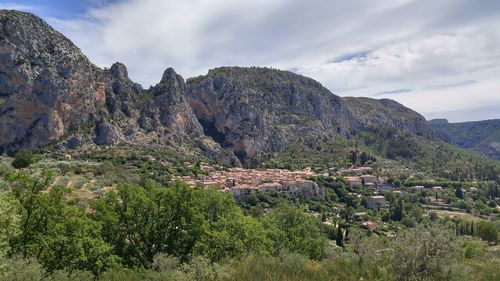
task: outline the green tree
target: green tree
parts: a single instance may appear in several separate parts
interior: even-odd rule
[[[21,207],[17,199],[11,194],[0,190],[0,258],[6,255],[10,248],[9,243],[11,240],[16,239],[20,235],[21,227]]]
[[[498,238],[498,232],[494,224],[488,221],[483,220],[476,224],[476,233],[482,240],[490,242],[496,242]]]
[[[365,165],[366,163],[369,159],[368,154],[367,156],[366,152],[362,152],[360,156],[360,163],[361,165]]]
[[[35,257],[49,272],[60,269],[77,270],[87,270],[98,273],[115,264],[117,259],[112,255],[110,246],[100,237],[101,225],[88,217],[84,210],[71,203],[67,203],[64,197],[68,190],[60,188],[53,188],[49,193],[42,192],[50,181],[43,176],[30,176],[26,174],[20,173],[10,178],[16,183],[14,191],[22,207],[21,234],[10,243],[14,252],[20,254],[26,258]]]
[[[456,187],[455,194],[455,195],[457,198],[464,199],[464,197],[462,189],[459,186],[457,189]]]
[[[399,197],[394,206],[392,209],[391,219],[395,221],[400,221],[403,219],[404,215],[404,205],[402,197]]]
[[[130,266],[137,266],[150,267],[156,254],[166,253],[184,260],[192,253],[195,245],[201,234],[205,232],[207,227],[202,213],[197,210],[194,190],[178,182],[173,188],[155,188],[146,189],[136,185],[123,185],[118,188],[118,193],[112,192],[105,197],[96,201],[94,207],[94,219],[103,223],[102,234],[105,240],[113,246],[115,254],[123,258],[124,262]]]
[[[414,280],[459,280],[455,275],[461,273],[451,266],[461,257],[461,247],[455,238],[454,231],[446,226],[434,224],[429,226],[419,226],[415,229],[410,230],[400,234],[390,246],[392,253],[391,269],[395,280],[399,281]]]
[[[357,152],[355,151],[351,151],[350,154],[350,160],[353,165],[355,165],[357,162]]]
[[[26,150],[20,150],[15,156],[14,161],[13,159],[12,165],[14,168],[19,169],[28,167],[31,163],[33,157],[32,153]]]
[[[254,218],[249,216],[245,216],[239,206],[237,206],[231,194],[227,193],[222,193],[216,190],[205,190],[201,189],[196,191],[197,199],[200,213],[204,214],[208,227],[197,242],[195,252],[201,255],[205,255],[213,261],[219,261],[228,257],[240,257],[252,253],[260,254],[269,251],[271,241],[266,237],[266,233],[262,224]]]
[[[341,226],[341,225],[339,222],[337,230],[336,243],[337,246],[342,247],[344,246],[343,239],[343,234]]]
[[[269,237],[272,241],[274,245],[273,253],[277,254],[284,250],[302,254],[314,259],[320,259],[326,245],[326,241],[320,232],[319,223],[315,218],[307,214],[301,208],[288,204],[282,204],[277,208],[273,209],[264,220],[264,225],[269,229]]]

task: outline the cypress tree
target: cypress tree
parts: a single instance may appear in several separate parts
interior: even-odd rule
[[[343,247],[344,246],[343,241],[343,236],[342,229],[340,224],[339,222],[338,227],[336,241],[336,245],[340,247]]]

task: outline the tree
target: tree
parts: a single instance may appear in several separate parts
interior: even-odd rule
[[[17,199],[10,194],[6,192],[0,190],[0,258],[6,255],[10,248],[9,243],[10,241],[15,239],[19,236],[20,232],[21,222],[21,207]]]
[[[492,242],[496,242],[498,238],[498,234],[494,224],[488,221],[479,221],[481,222],[477,223],[476,230],[477,235],[483,240],[485,241]]]
[[[454,231],[446,226],[435,224],[428,226],[419,226],[415,229],[410,230],[402,233],[394,240],[390,246],[392,252],[390,264],[394,279],[398,281],[409,280],[456,280],[455,275],[461,272],[455,272],[456,268],[453,267],[453,261],[461,258],[461,245],[457,243],[454,235]]]
[[[26,258],[35,257],[49,272],[62,269],[75,270],[88,270],[97,274],[114,265],[117,261],[116,257],[112,255],[110,246],[100,236],[101,225],[89,218],[85,210],[66,202],[64,197],[68,190],[61,188],[52,188],[49,193],[41,192],[47,186],[50,181],[46,179],[44,175],[40,177],[33,177],[20,173],[8,178],[16,183],[14,192],[22,207],[21,233],[18,238],[11,241],[12,250]]]
[[[350,159],[352,164],[355,165],[357,162],[357,152],[355,151],[351,151],[350,154]]]
[[[455,192],[455,196],[460,199],[464,199],[464,197],[462,189],[459,187],[457,188],[456,188]]]
[[[196,243],[194,251],[197,254],[206,256],[213,261],[219,261],[225,258],[232,257],[240,257],[252,253],[261,254],[270,250],[271,242],[267,237],[263,225],[253,217],[245,216],[239,206],[237,206],[231,194],[227,193],[222,193],[216,190],[206,190],[200,189],[195,192],[199,212],[203,214],[207,223],[207,227]]]
[[[273,254],[276,255],[285,250],[286,251],[298,253],[308,256],[313,259],[320,259],[326,246],[326,241],[320,232],[319,223],[315,218],[307,214],[301,209],[295,206],[288,204],[283,204],[273,210],[263,219],[264,225],[268,230],[269,237],[273,244]]]
[[[360,164],[363,165],[369,160],[369,158],[367,154],[365,153],[367,152],[362,152],[360,156]]]
[[[28,167],[31,163],[33,155],[32,154],[32,153],[26,150],[20,150],[15,156],[14,161],[13,159],[12,165],[14,168],[19,169]]]
[[[207,227],[201,212],[197,211],[196,200],[194,200],[194,190],[180,183],[171,188],[157,188],[145,189],[140,186],[127,184],[119,187],[117,193],[112,192],[102,199],[97,200],[94,206],[94,219],[103,223],[102,235],[107,242],[113,246],[114,253],[123,258],[124,262],[130,266],[140,266],[148,268],[152,265],[155,255],[161,253],[167,253],[184,261],[191,254],[198,239]]]
[[[395,221],[400,221],[403,219],[404,215],[404,205],[403,201],[401,197],[399,197],[395,205],[392,210],[392,212],[391,219]]]
[[[340,247],[343,247],[344,246],[343,239],[343,235],[342,230],[340,222],[338,225],[337,232],[336,245]]]

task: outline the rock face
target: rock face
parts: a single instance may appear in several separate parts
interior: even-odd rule
[[[428,123],[435,133],[436,138],[458,146],[487,156],[493,159],[500,160],[500,119],[487,120],[481,121],[454,123],[450,123],[445,119],[436,119],[428,121]]]
[[[208,75],[187,80],[187,94],[189,98],[189,102],[206,133],[223,146],[231,149],[243,161],[272,152],[281,151],[291,142],[306,136],[312,138],[321,138],[337,135],[348,135],[350,129],[354,127],[352,116],[339,97],[334,95],[320,84],[312,79],[288,72],[264,68],[249,68],[227,67],[210,70]]]
[[[203,134],[203,130],[187,101],[184,79],[170,68],[165,71],[159,84],[147,91],[129,79],[126,67],[120,63],[115,63],[110,69],[102,70],[91,63],[72,42],[56,31],[36,16],[23,12],[0,10],[0,150],[11,154],[22,148],[33,150],[45,145],[57,143],[60,148],[75,148],[85,144],[104,145],[116,145],[120,143],[129,143],[137,145],[148,145],[153,143],[174,149],[182,153],[197,153],[221,159],[225,163],[238,164],[236,157],[230,152],[225,151],[215,142]]]
[[[392,128],[396,128],[408,131],[420,136],[423,136],[428,138],[432,137],[432,130],[423,116],[416,112],[404,106],[393,100],[387,99],[380,99],[380,100],[362,97],[343,97],[342,100],[353,114],[354,118],[366,128],[388,127]]]
[[[22,148],[34,150],[51,144],[62,149],[74,149],[83,146],[130,144],[144,146],[153,145],[171,148],[180,154],[197,154],[216,158],[227,164],[251,163],[260,156],[284,150],[290,143],[326,140],[333,136],[350,137],[360,130],[375,127],[393,127],[411,132],[424,137],[430,137],[432,132],[421,115],[391,100],[377,100],[362,98],[340,98],[312,79],[289,72],[265,68],[224,67],[211,70],[206,74],[186,81],[171,68],[167,69],[157,85],[146,90],[129,78],[126,67],[118,62],[109,69],[101,69],[92,64],[73,43],[34,15],[23,12],[0,10],[0,152],[14,153]]]
[[[86,124],[94,122],[98,116],[88,108],[98,109],[105,105],[105,86],[99,78],[100,70],[89,62],[87,58],[71,42],[40,19],[29,14],[13,11],[0,11],[0,96],[1,100],[0,119],[0,144],[6,151],[13,151],[23,148],[34,148],[60,139],[69,132],[81,130]]]

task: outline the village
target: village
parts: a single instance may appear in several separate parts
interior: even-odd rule
[[[306,199],[310,199],[314,197],[320,197],[324,196],[324,190],[317,185],[314,181],[307,179],[318,175],[310,169],[292,171],[283,169],[269,169],[261,170],[257,169],[229,168],[222,169],[216,165],[215,167],[204,164],[200,167],[206,174],[199,174],[194,178],[186,175],[180,178],[192,187],[200,186],[205,187],[216,187],[222,192],[229,192],[238,200],[245,200],[249,195],[259,193],[286,193],[296,196],[302,195]]]
[[[329,176],[329,174],[319,174],[315,172],[310,168],[299,170],[275,169],[261,169],[227,168],[202,163],[200,167],[203,173],[195,176],[182,176],[179,178],[191,187],[217,188],[221,192],[228,192],[232,194],[237,201],[245,201],[251,194],[264,193],[270,194],[275,193],[284,193],[294,196],[302,196],[307,200],[314,198],[320,198],[325,196],[325,190],[312,180],[313,177],[320,176]],[[339,170],[333,178],[344,177],[347,187],[351,190],[357,187],[362,187],[373,191],[373,195],[365,197],[366,203],[366,208],[373,210],[390,207],[382,193],[388,191],[400,196],[405,192],[388,182],[387,177],[372,175],[372,168],[364,166],[362,167],[352,167]],[[425,190],[435,195],[441,193],[443,189],[441,186],[434,186],[431,188]],[[447,205],[441,200],[437,196],[428,202],[433,205]],[[413,186],[411,190],[424,191],[424,186]],[[353,191],[351,194],[357,197],[361,197],[362,195]]]

